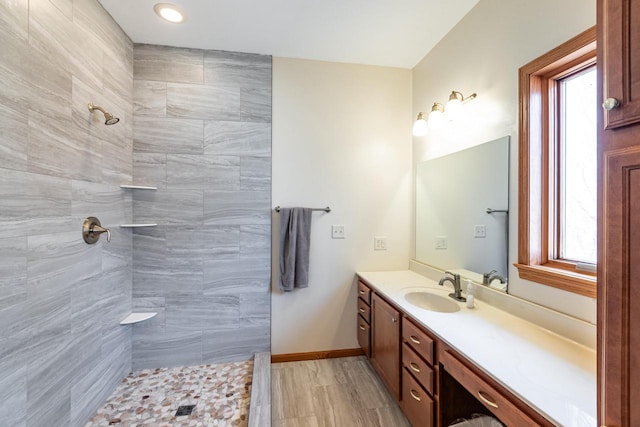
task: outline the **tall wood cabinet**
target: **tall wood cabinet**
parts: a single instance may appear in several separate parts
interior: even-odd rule
[[[636,403],[640,397],[640,307],[640,197],[640,0],[598,0],[598,35],[599,101],[608,109],[599,109],[598,124],[598,162],[599,167],[598,222],[598,415],[599,426],[640,426],[640,406]]]
[[[372,328],[371,361],[376,370],[396,399],[400,401],[400,313],[393,307],[376,294],[372,295]]]

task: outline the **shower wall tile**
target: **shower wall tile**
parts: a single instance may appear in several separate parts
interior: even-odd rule
[[[70,230],[74,227],[71,218],[71,180],[10,170],[1,170],[0,191],[0,238],[23,236],[48,233],[53,230],[58,231]]]
[[[265,191],[246,191],[230,192],[210,191],[208,190],[204,192],[204,225],[265,225],[270,224],[271,219],[270,204],[270,193]]]
[[[133,152],[133,183],[137,185],[150,186],[154,186],[160,189],[166,188],[167,172],[166,166],[167,164],[167,154],[145,153]]]
[[[145,223],[156,223],[160,225],[174,224],[191,225],[203,224],[203,190],[189,190],[185,189],[177,190],[164,190],[137,192],[133,201],[133,216],[136,222]]]
[[[270,192],[271,190],[271,157],[247,157],[241,157],[240,168],[240,172],[241,190],[262,190]]]
[[[271,87],[266,88],[241,88],[240,100],[241,118],[244,121],[271,123],[271,105],[272,99]]]
[[[0,310],[4,308],[26,300],[27,296],[27,237],[19,237],[17,238],[0,239]]]
[[[203,132],[204,124],[202,120],[181,119],[171,118],[154,118],[142,116],[134,116],[134,132],[133,136],[134,146],[134,152],[140,152],[174,154],[203,154]]]
[[[270,326],[260,326],[256,327],[245,327],[234,330],[204,332],[203,337],[203,341],[202,350],[203,354],[202,363],[219,363],[237,360],[245,360],[251,358],[257,352],[266,352],[270,351]],[[221,346],[220,342],[232,342],[234,345]]]
[[[271,124],[267,123],[239,122],[227,121],[206,121],[204,129],[204,153],[208,155],[223,155],[256,156],[271,157]]]
[[[167,115],[175,117],[191,118],[213,120],[240,120],[240,89],[234,87],[197,85],[189,84],[167,83]]]
[[[0,32],[3,41],[10,37],[27,42],[28,36],[28,21],[29,17],[28,0],[16,0],[10,2],[4,1],[0,3]]]
[[[166,82],[197,83],[202,84],[204,80],[204,52],[201,50],[141,44],[134,45],[134,78],[138,80],[154,80]]]
[[[223,51],[205,51],[204,59],[205,85],[240,87],[244,88],[261,87],[266,87],[270,88],[272,79],[271,60],[271,56]]]
[[[134,112],[136,116],[149,116],[162,117],[166,116],[167,86],[165,82],[157,81],[135,80],[133,85],[134,105]]]
[[[133,334],[133,370],[145,369],[154,366],[164,366],[197,365],[202,364],[202,332],[185,332],[183,331],[153,335],[147,334],[145,330],[138,331],[134,325]]]
[[[167,188],[172,189],[199,189],[204,190],[210,188],[231,191],[240,189],[240,158],[233,156],[178,155],[167,155]]]
[[[270,232],[271,142],[270,106],[271,80],[271,57],[258,55],[135,45],[134,50],[134,179],[135,183],[159,186],[157,192],[132,192],[135,222],[156,222],[158,227],[133,231],[133,305],[137,308],[159,312],[156,317],[133,328],[133,365],[137,368],[183,365],[202,361],[206,352],[210,360],[245,360],[269,347]],[[245,332],[256,341],[245,341],[239,336]],[[193,71],[193,82],[186,78]]]
[[[0,114],[0,291],[0,425],[21,426],[49,425],[80,426],[85,422],[131,367],[131,328],[119,326],[119,321],[132,310],[132,231],[117,228],[123,221],[132,219],[132,193],[121,191],[119,184],[132,182],[133,145],[133,44],[96,0],[11,0],[0,5]],[[82,220],[89,215],[96,216],[115,232],[109,245],[103,237],[95,246],[84,243],[80,232]],[[101,113],[89,113],[87,105],[92,100],[122,119],[116,126],[105,126]],[[203,136],[200,131],[201,153]]]

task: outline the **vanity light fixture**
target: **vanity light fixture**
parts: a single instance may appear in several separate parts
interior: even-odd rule
[[[163,19],[169,22],[174,23],[182,23],[186,21],[186,15],[176,6],[172,4],[166,3],[159,3],[154,6],[154,10],[157,15]]]
[[[445,106],[435,101],[427,118],[425,113],[419,112],[416,120],[413,126],[413,136],[423,136],[427,134],[429,128],[436,129],[441,128],[445,123],[445,118],[450,121],[458,119],[462,112],[462,105],[471,100],[476,98],[478,94],[474,93],[465,98],[462,93],[456,91],[452,91]]]

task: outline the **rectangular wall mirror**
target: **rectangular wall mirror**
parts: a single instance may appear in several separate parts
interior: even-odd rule
[[[416,260],[437,268],[457,273],[478,283],[484,283],[495,289],[507,291],[509,206],[509,136],[502,138],[441,157],[422,162],[417,166],[416,181]],[[490,273],[492,281],[483,276]]]

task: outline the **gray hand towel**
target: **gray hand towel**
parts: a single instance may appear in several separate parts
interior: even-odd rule
[[[311,208],[281,208],[280,213],[280,278],[279,289],[286,292],[291,291],[295,288],[304,288],[308,286],[309,257],[310,247],[310,239],[312,212]]]

